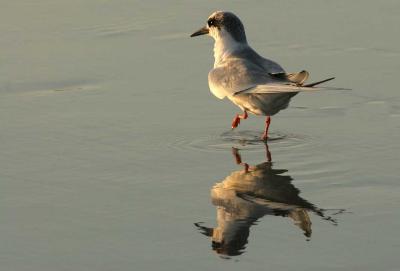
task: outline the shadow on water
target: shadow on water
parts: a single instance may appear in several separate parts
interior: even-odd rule
[[[216,206],[217,218],[217,226],[213,228],[205,226],[202,222],[194,223],[202,234],[211,238],[213,250],[222,256],[236,256],[243,253],[247,245],[250,232],[250,227],[256,223],[259,219],[266,215],[285,217],[291,220],[294,225],[305,235],[308,242],[311,238],[312,232],[312,225],[309,213],[313,213],[322,219],[327,221],[333,225],[338,225],[337,221],[332,216],[344,212],[344,209],[334,210],[321,209],[300,196],[300,190],[292,184],[293,178],[285,173],[289,170],[283,169],[274,169],[272,161],[272,156],[266,143],[264,143],[266,152],[266,161],[257,165],[253,166],[243,162],[240,154],[238,148],[232,148],[232,152],[235,162],[243,167],[243,170],[234,171],[222,181],[214,185],[211,191],[211,199],[214,206]],[[326,215],[327,211],[334,212],[331,216]]]

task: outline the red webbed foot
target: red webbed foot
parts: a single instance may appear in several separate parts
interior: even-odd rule
[[[233,129],[239,126],[241,118],[242,119],[247,119],[248,117],[248,115],[246,111],[245,110],[243,114],[237,114],[233,120],[231,125],[232,129]]]

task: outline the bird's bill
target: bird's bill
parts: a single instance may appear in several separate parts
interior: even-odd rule
[[[209,33],[209,29],[205,26],[202,28],[190,35],[190,37],[193,37],[207,34]]]

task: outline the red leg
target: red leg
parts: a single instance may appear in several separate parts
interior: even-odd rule
[[[248,115],[246,111],[244,111],[243,114],[237,114],[233,120],[232,123],[232,129],[237,128],[240,123],[240,119],[247,119],[248,117]]]
[[[264,140],[264,141],[268,139],[268,131],[271,121],[271,120],[270,116],[267,116],[266,119],[266,123],[264,132],[262,136],[262,140]]]

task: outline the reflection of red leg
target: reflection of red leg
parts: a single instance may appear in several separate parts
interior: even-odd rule
[[[267,116],[266,119],[266,123],[264,132],[262,136],[262,140],[267,140],[268,138],[268,131],[271,121],[271,120],[270,116]]]
[[[239,165],[239,164],[244,166],[244,170],[246,174],[247,173],[249,172],[249,165],[246,163],[242,163],[241,155],[239,153],[237,148],[232,147],[232,153],[234,156],[237,164]]]
[[[237,164],[241,164],[242,162],[241,157],[239,153],[237,148],[232,147],[232,153],[235,159]]]
[[[272,157],[270,152],[269,149],[268,144],[265,144],[266,149],[266,153],[267,161],[270,162],[272,161]]]
[[[249,171],[249,165],[247,163],[243,163],[245,173],[248,173]]]
[[[232,129],[237,128],[240,123],[240,119],[247,119],[248,117],[248,115],[246,111],[244,111],[243,114],[237,114],[233,120],[232,123]]]

